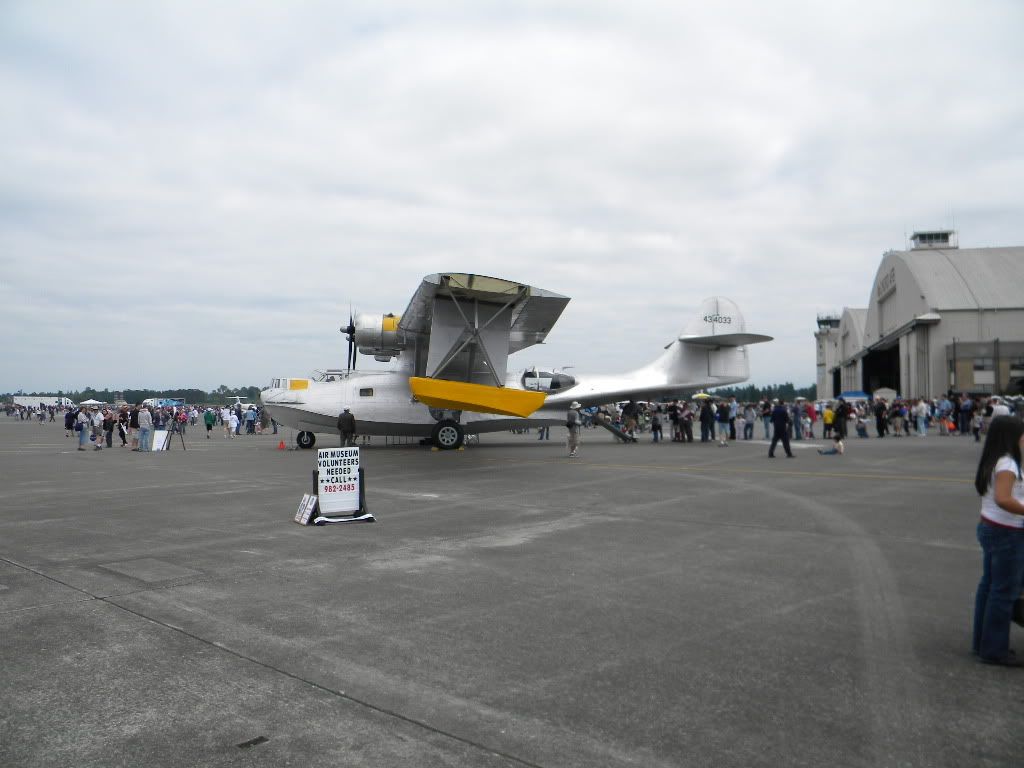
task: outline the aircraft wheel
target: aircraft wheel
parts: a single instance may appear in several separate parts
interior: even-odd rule
[[[297,436],[296,441],[299,448],[304,449],[312,449],[316,441],[315,434],[312,432],[304,431],[300,431]]]
[[[464,441],[464,432],[461,426],[455,421],[448,419],[444,419],[435,426],[432,433],[432,441],[440,450],[451,450],[460,448]]]

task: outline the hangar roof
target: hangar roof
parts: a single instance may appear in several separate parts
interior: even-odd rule
[[[855,333],[858,339],[863,337],[868,310],[867,308],[857,308],[845,307],[843,313],[843,320],[845,321],[841,326],[845,328],[848,324],[851,331]]]
[[[865,330],[868,308],[857,308],[845,307],[840,321],[840,338],[838,343],[839,353],[839,359],[844,360],[849,358],[861,350],[865,343]]]
[[[1024,308],[1024,247],[911,250],[892,254],[904,261],[918,284],[928,305],[936,310]]]

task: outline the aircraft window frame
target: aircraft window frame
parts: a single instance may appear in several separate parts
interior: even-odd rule
[[[367,388],[360,388],[359,393],[360,397],[374,397],[374,389],[371,387]]]

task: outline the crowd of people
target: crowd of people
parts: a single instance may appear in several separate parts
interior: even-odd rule
[[[139,452],[152,451],[152,436],[158,430],[184,435],[189,428],[205,427],[206,438],[210,439],[213,433],[223,431],[223,438],[232,438],[243,435],[259,435],[268,430],[277,435],[279,425],[262,408],[252,405],[245,409],[240,406],[152,406],[140,402],[133,405],[108,406],[104,405],[17,407],[10,405],[5,408],[6,415],[24,420],[37,420],[41,423],[63,420],[66,438],[77,438],[79,451],[93,450],[98,451],[115,447],[115,435],[121,446]]]
[[[1015,414],[1015,402],[996,395],[977,397],[955,395],[941,397],[847,402],[842,396],[833,401],[813,402],[801,397],[784,404],[788,414],[787,436],[792,440],[816,439],[820,423],[820,436],[825,439],[833,438],[836,430],[868,439],[872,428],[878,438],[889,436],[966,435],[980,439],[995,416]],[[699,394],[691,401],[677,400],[667,403],[628,402],[580,409],[581,428],[593,427],[602,418],[631,438],[649,432],[654,443],[665,439],[665,429],[673,442],[694,442],[697,434],[701,442],[717,442],[720,446],[736,440],[753,440],[759,430],[763,439],[770,440],[773,435],[772,413],[780,403],[779,399],[739,403],[735,397],[721,398]]]
[[[736,398],[700,394],[691,399],[658,404],[631,400],[623,403],[572,409],[578,414],[577,429],[594,428],[603,420],[625,441],[635,441],[648,432],[653,442],[670,441],[684,443],[702,442],[728,446],[731,441],[756,439],[782,441],[788,455],[790,442],[818,438],[819,425],[821,438],[834,440],[833,446],[821,453],[842,454],[848,434],[868,439],[872,430],[877,438],[937,435],[945,436],[962,435],[981,440],[993,418],[1014,413],[1016,402],[996,395],[973,397],[969,394],[922,398],[847,402],[843,397],[822,403],[800,398],[788,403],[780,399],[740,402]],[[68,438],[77,433],[80,450],[112,448],[116,434],[122,447],[149,451],[152,433],[160,429],[179,434],[202,423],[208,439],[216,429],[227,439],[243,435],[258,435],[271,428],[276,435],[279,426],[258,406],[177,406],[155,407],[139,403],[117,407],[6,406],[7,415],[50,423],[63,417]],[[550,439],[550,428],[539,429],[539,440]]]
[[[979,442],[994,418],[1015,414],[1017,402],[995,395],[974,398],[969,395],[922,398],[847,402],[843,396],[828,402],[812,402],[800,397],[790,404],[781,398],[741,403],[735,397],[719,398],[701,393],[690,401],[675,400],[670,403],[647,403],[631,400],[625,403],[586,408],[570,406],[570,422],[576,421],[576,443],[579,429],[596,426],[603,421],[625,442],[635,442],[640,434],[650,431],[651,442],[662,442],[667,429],[672,442],[693,443],[697,433],[701,442],[727,446],[734,440],[753,440],[760,422],[763,439],[772,441],[767,455],[773,458],[776,446],[781,441],[787,457],[793,457],[789,442],[817,438],[815,431],[820,421],[822,438],[834,440],[832,446],[818,451],[822,455],[843,455],[847,436],[854,433],[860,438],[870,438],[868,425],[873,422],[877,437],[927,436],[930,431],[942,436],[967,435]],[[549,439],[549,429],[540,429],[538,439]]]

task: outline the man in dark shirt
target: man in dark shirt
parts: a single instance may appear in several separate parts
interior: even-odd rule
[[[795,458],[791,451],[788,432],[790,424],[790,418],[789,409],[786,407],[784,399],[780,398],[772,411],[771,419],[773,427],[773,435],[768,454],[769,457],[774,458],[774,451],[778,442],[781,440],[785,451],[788,458]]]
[[[138,402],[132,409],[129,414],[128,429],[132,450],[137,451],[139,447],[139,412],[142,406],[142,402]]]
[[[878,438],[884,438],[887,431],[887,407],[884,399],[880,398],[875,402],[874,408],[874,412],[876,423],[876,430]]]
[[[354,416],[346,406],[338,418],[337,425],[340,434],[341,444],[342,447],[350,447],[355,445],[355,437],[356,425]]]
[[[838,433],[841,439],[846,439],[848,432],[848,426],[851,409],[849,405],[843,397],[839,397],[835,411],[833,430],[834,433]]]

